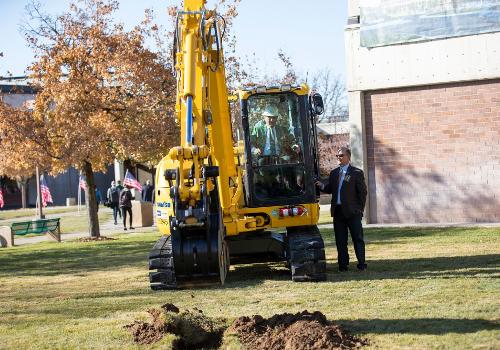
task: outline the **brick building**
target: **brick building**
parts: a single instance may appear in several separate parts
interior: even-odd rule
[[[343,122],[321,123],[316,124],[318,137],[318,147],[320,171],[322,177],[327,177],[331,170],[338,166],[337,161],[334,155],[336,151],[340,147],[349,145],[349,122]]]
[[[389,223],[500,222],[500,6],[493,1],[464,0],[459,2],[431,2],[422,0],[388,1],[349,0],[349,23],[346,28],[347,84],[349,99],[350,133],[354,164],[364,169],[367,179],[369,195],[365,216],[368,223]],[[404,27],[405,22],[414,27]]]

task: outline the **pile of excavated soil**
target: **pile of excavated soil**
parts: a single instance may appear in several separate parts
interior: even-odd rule
[[[197,309],[181,311],[173,304],[165,304],[159,309],[152,309],[148,310],[152,319],[151,323],[138,321],[125,326],[132,334],[136,343],[143,344],[151,344],[160,340],[168,333],[175,334],[176,338],[172,344],[173,350],[188,349],[213,349],[221,346],[224,334],[236,336],[243,347],[247,349],[278,350],[341,349],[356,349],[369,344],[368,340],[359,338],[351,334],[326,318],[322,313],[317,311],[312,313],[305,311],[294,314],[287,313],[275,315],[267,319],[257,315],[251,317],[243,316],[235,320],[229,328],[227,328],[226,320],[219,318],[210,318],[204,315],[202,311]]]
[[[221,344],[224,331],[227,327],[226,320],[206,317],[201,310],[195,309],[193,311],[187,310],[181,312],[174,304],[164,304],[161,309],[151,309],[147,311],[153,319],[151,323],[139,321],[133,323],[125,326],[132,334],[136,343],[143,344],[151,344],[160,340],[165,334],[170,333],[177,336],[172,345],[172,349],[195,349],[218,348]]]
[[[356,349],[369,344],[368,340],[359,338],[350,334],[339,326],[332,322],[327,320],[325,316],[320,312],[309,313],[307,310],[296,314],[291,314],[287,313],[275,315],[268,319],[265,319],[258,315],[250,317],[243,316],[235,320],[226,332],[232,333],[237,335],[241,344],[246,348],[251,349],[282,350],[331,349]]]

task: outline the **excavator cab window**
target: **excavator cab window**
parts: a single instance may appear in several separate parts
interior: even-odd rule
[[[288,92],[283,93],[257,94],[248,98],[247,106],[248,118],[248,128],[250,144],[250,158],[252,173],[252,186],[256,200],[261,201],[278,198],[303,196],[305,188],[304,183],[305,171],[303,134],[299,103],[299,98],[296,94]]]

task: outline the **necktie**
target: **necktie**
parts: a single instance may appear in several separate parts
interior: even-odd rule
[[[276,151],[275,136],[273,130],[273,128],[270,128],[270,147],[270,154],[272,155],[276,155]]]
[[[343,171],[341,166],[339,169],[338,179],[337,194],[337,205],[341,205],[340,193],[341,189],[342,183],[341,183]]]

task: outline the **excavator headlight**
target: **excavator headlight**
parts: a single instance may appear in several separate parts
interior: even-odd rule
[[[281,85],[280,90],[283,91],[291,91],[291,85],[289,84],[285,84],[287,85]]]
[[[265,86],[260,86],[256,88],[256,92],[259,93],[265,93],[267,89]]]

